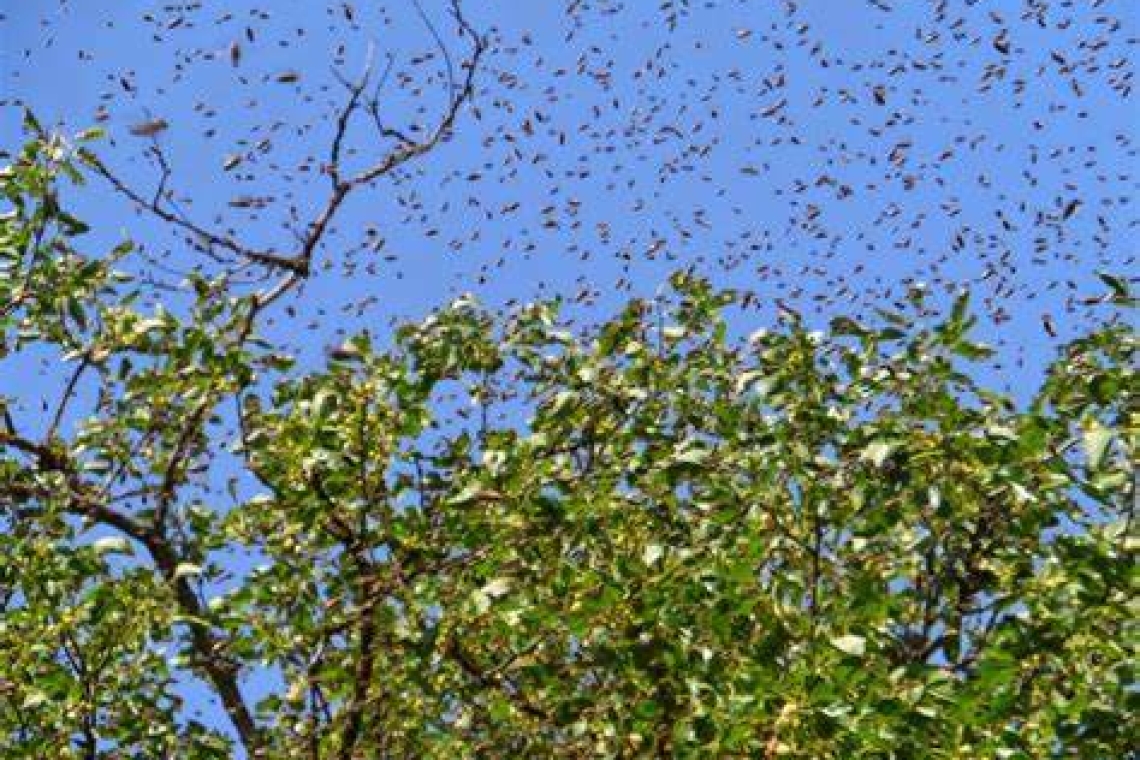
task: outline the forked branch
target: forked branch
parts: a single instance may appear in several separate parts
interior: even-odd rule
[[[460,36],[470,41],[470,51],[459,75],[451,54],[438,31],[417,2],[416,9],[439,49],[445,68],[447,101],[434,127],[423,138],[411,139],[405,132],[383,125],[379,113],[379,94],[394,61],[391,57],[373,92],[367,93],[373,78],[373,57],[370,51],[364,71],[358,79],[350,81],[336,75],[348,92],[347,100],[337,114],[327,162],[323,169],[330,180],[330,191],[290,252],[257,248],[228,234],[205,228],[171,205],[167,188],[170,172],[163,156],[158,152],[161,174],[157,190],[149,197],[132,187],[89,150],[81,148],[80,155],[95,172],[109,182],[113,188],[141,209],[185,233],[196,248],[209,255],[228,254],[244,265],[259,266],[282,275],[280,280],[257,297],[259,307],[263,308],[309,277],[317,250],[327,235],[334,218],[353,191],[382,179],[413,160],[430,152],[450,135],[461,111],[474,97],[476,75],[487,46],[485,38],[475,30],[465,16],[458,0],[451,0],[450,8]],[[381,138],[395,141],[394,147],[372,163],[354,172],[345,171],[344,154],[354,116],[362,110],[371,116]]]

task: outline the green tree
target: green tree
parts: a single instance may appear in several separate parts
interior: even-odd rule
[[[1135,723],[1134,457],[1138,419],[1133,331],[1114,322],[1066,346],[1031,401],[1020,405],[975,383],[966,365],[989,352],[973,340],[966,297],[937,319],[917,291],[906,311],[812,333],[793,317],[746,340],[732,339],[725,314],[735,299],[692,274],[678,274],[661,302],[637,301],[586,337],[565,328],[556,302],[533,304],[503,318],[459,300],[379,345],[355,336],[318,369],[304,369],[259,336],[259,319],[283,290],[241,296],[223,279],[192,278],[176,308],[145,307],[146,283],[129,276],[132,248],[83,252],[84,225],[59,206],[59,182],[82,180],[82,163],[100,167],[88,151],[43,134],[0,173],[8,211],[0,220],[0,373],[29,378],[32,361],[67,369],[56,399],[37,419],[0,396],[0,750],[5,758],[227,758],[641,757],[950,758],[1125,757],[1140,741]],[[229,725],[197,722],[177,688],[190,678],[212,692]],[[282,685],[254,701],[247,680],[259,674]],[[1124,284],[1108,277],[1116,302],[1129,301]],[[224,485],[251,477],[259,494]]]

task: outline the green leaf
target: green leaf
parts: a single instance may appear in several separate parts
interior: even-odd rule
[[[25,131],[40,136],[45,134],[43,127],[30,109],[25,108],[23,112],[23,127]]]
[[[507,594],[511,588],[511,583],[509,579],[505,578],[495,578],[480,589],[481,593],[492,599],[498,598]]]
[[[202,575],[203,569],[201,566],[196,564],[183,562],[178,564],[174,572],[173,576],[175,579]]]
[[[479,589],[475,590],[472,595],[476,610],[480,613],[485,613],[489,611],[494,600],[504,596],[509,593],[511,586],[510,580],[506,578],[495,578]]]
[[[129,539],[119,536],[108,536],[97,539],[93,542],[92,547],[96,554],[101,556],[109,554],[118,554],[133,555],[133,544]]]
[[[1097,470],[1102,467],[1110,445],[1114,437],[1114,431],[1104,426],[1098,421],[1090,418],[1086,423],[1083,430],[1083,444],[1090,469]]]
[[[869,462],[876,467],[882,467],[885,462],[895,450],[899,447],[897,442],[882,440],[876,440],[867,445],[864,449],[860,458],[865,461]]]
[[[686,442],[678,453],[674,455],[672,459],[675,463],[693,466],[698,466],[703,464],[711,457],[712,453],[703,443],[692,441],[694,442]]]
[[[1098,272],[1097,277],[1112,290],[1114,299],[1121,302],[1127,302],[1131,300],[1130,295],[1130,290],[1128,282],[1123,278],[1103,272]]]
[[[449,499],[450,503],[457,505],[470,503],[476,501],[486,492],[486,488],[480,482],[471,482],[466,485],[457,493]]]
[[[835,648],[853,657],[863,657],[866,652],[866,638],[856,635],[844,635],[838,637],[832,638],[830,642]]]
[[[33,690],[27,694],[20,707],[25,710],[32,710],[43,705],[47,704],[51,701],[51,697],[47,694],[38,690]]]
[[[93,127],[81,131],[77,136],[77,140],[83,142],[90,142],[99,140],[105,137],[105,130],[100,127]]]
[[[868,334],[868,330],[853,319],[845,316],[841,316],[832,319],[829,326],[831,330],[835,335],[846,336],[856,336],[861,337]]]

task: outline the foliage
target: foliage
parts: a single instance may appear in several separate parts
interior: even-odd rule
[[[74,150],[58,137],[34,140],[0,176],[10,210],[0,221],[0,365],[20,379],[37,356],[66,369],[58,397],[39,422],[0,397],[0,747],[5,757],[229,757],[239,750],[271,758],[490,757],[1124,757],[1137,744],[1133,503],[1137,414],[1133,332],[1114,323],[1067,346],[1030,403],[1021,406],[977,384],[965,366],[988,352],[973,340],[965,295],[945,319],[931,321],[920,291],[906,311],[863,324],[846,318],[815,334],[793,317],[744,341],[732,339],[726,314],[734,298],[689,273],[675,275],[669,299],[634,303],[587,337],[566,330],[555,302],[529,306],[502,320],[464,299],[399,332],[386,349],[354,337],[321,367],[299,368],[256,335],[259,304],[219,281],[193,280],[184,309],[142,307],[145,285],[116,271],[130,246],[99,257],[76,248],[83,226],[55,201],[60,175],[79,180]],[[195,719],[182,695],[189,679],[210,689],[230,723]],[[257,702],[250,682],[280,684]],[[254,496],[233,485],[246,476],[259,484]]]

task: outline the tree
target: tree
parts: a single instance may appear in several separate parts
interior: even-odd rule
[[[6,375],[44,357],[71,369],[39,421],[0,402],[0,746],[5,757],[366,758],[397,757],[1125,757],[1139,743],[1135,723],[1134,459],[1137,421],[1134,332],[1112,321],[1064,348],[1030,403],[1019,405],[975,382],[966,364],[988,353],[969,333],[973,322],[965,295],[940,319],[917,289],[903,311],[812,332],[794,316],[743,341],[732,337],[726,315],[734,300],[689,271],[675,274],[668,298],[635,302],[587,336],[566,329],[555,301],[527,306],[502,319],[463,299],[376,345],[364,334],[350,339],[319,368],[303,368],[259,335],[258,318],[272,299],[231,291],[225,278],[191,277],[187,303],[168,309],[141,306],[147,283],[127,275],[132,249],[85,253],[82,223],[59,205],[59,184],[102,169],[88,148],[41,132],[0,176],[9,211],[0,222],[0,355]],[[195,719],[181,691],[189,680],[210,690],[229,725]],[[1129,301],[1126,283],[1106,276],[1116,302]]]

